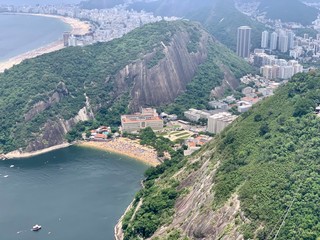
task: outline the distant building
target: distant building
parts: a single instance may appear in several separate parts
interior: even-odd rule
[[[122,115],[121,117],[121,121],[122,131],[125,132],[135,132],[145,128],[150,127],[154,130],[159,130],[163,129],[163,120],[160,118],[155,109],[149,108],[142,108],[141,113],[136,113],[132,115]]]
[[[73,47],[77,46],[77,38],[73,35],[72,34],[69,38],[68,42],[68,46],[73,46]]]
[[[242,101],[238,102],[239,105],[238,106],[238,111],[239,113],[243,113],[248,111],[252,108],[252,104],[248,102]]]
[[[208,112],[200,110],[194,109],[190,108],[192,109],[188,109],[190,110],[184,112],[184,116],[190,121],[194,122],[198,122],[201,119],[209,119],[207,118],[213,115]]]
[[[261,48],[265,49],[268,48],[269,38],[269,32],[267,31],[263,31],[262,33],[261,44]]]
[[[275,50],[277,49],[278,39],[278,34],[275,32],[274,31],[271,35],[270,42],[270,50]]]
[[[63,35],[63,40],[64,46],[69,46],[69,39],[71,35],[71,33],[69,32],[64,32]]]
[[[289,49],[293,49],[295,46],[294,37],[295,39],[295,33],[294,35],[293,31],[289,30],[291,31],[287,31],[288,41]]]
[[[251,39],[251,28],[247,26],[242,26],[238,28],[237,33],[237,55],[243,58],[248,58],[250,57]]]
[[[228,104],[224,103],[225,102],[215,101],[211,101],[210,103],[209,101],[209,106],[212,108],[217,109],[228,110]]]
[[[288,52],[289,48],[289,40],[288,36],[284,33],[282,33],[279,37],[279,50],[283,53],[284,53]]]
[[[226,112],[222,112],[224,113],[219,113],[211,116],[208,120],[208,126],[207,131],[211,133],[216,134],[220,133],[223,129],[233,122],[237,117],[237,116],[231,114]]]

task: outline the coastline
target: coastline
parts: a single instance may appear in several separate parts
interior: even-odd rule
[[[58,145],[47,148],[40,150],[28,153],[24,153],[17,150],[3,155],[4,158],[7,159],[12,159],[27,158],[39,155],[50,152],[56,150],[64,148],[66,148],[72,145],[73,144],[68,143],[65,143]]]
[[[7,69],[9,69],[15,65],[20,64],[23,60],[34,58],[41,55],[52,52],[57,51],[64,48],[63,40],[62,39],[53,42],[49,44],[30,51],[21,54],[11,58],[2,62],[0,62],[0,73],[4,72]],[[84,35],[88,33],[89,33],[90,28],[90,24],[81,21],[77,19],[66,17],[55,15],[38,14],[16,13],[11,13],[9,14],[18,15],[25,15],[45,17],[55,18],[60,20],[67,24],[71,27],[71,34],[78,35]]]
[[[140,145],[140,144],[135,141],[124,138],[119,138],[114,140],[106,142],[81,142],[76,144],[76,146],[96,149],[104,151],[129,157],[137,160],[146,164],[155,167],[162,163],[158,160],[156,151],[148,147]]]

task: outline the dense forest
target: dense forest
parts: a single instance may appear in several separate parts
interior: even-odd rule
[[[132,223],[129,219],[130,213],[126,216],[124,228],[126,239],[137,239],[137,236],[150,237],[161,226],[165,226],[171,223],[174,217],[174,204],[171,200],[182,198],[190,190],[182,188],[183,182],[187,181],[203,164],[202,160],[210,153],[210,166],[205,167],[212,171],[218,165],[217,172],[214,177],[211,192],[213,200],[209,205],[211,209],[206,211],[218,212],[235,193],[239,197],[242,213],[236,218],[235,223],[227,228],[222,236],[227,236],[229,230],[236,229],[241,233],[245,239],[303,239],[318,240],[320,235],[320,214],[319,210],[320,188],[320,156],[318,150],[320,146],[320,118],[315,114],[315,109],[320,103],[320,72],[312,72],[308,74],[297,74],[289,83],[278,90],[275,96],[269,98],[257,105],[249,112],[242,115],[237,121],[216,137],[210,145],[199,153],[193,156],[187,161],[174,155],[173,161],[151,169],[146,173],[145,188],[137,195],[135,204],[145,196],[147,201],[142,204]],[[184,233],[182,228],[176,228],[167,232],[164,238],[156,239],[186,239],[195,237],[192,232]],[[171,199],[162,199],[161,195],[163,191],[170,191]],[[200,159],[196,163],[194,159]]]
[[[91,46],[81,47],[72,47],[25,61],[0,75],[0,122],[1,126],[0,137],[0,152],[8,152],[25,147],[42,134],[45,124],[54,126],[58,123],[74,118],[82,108],[86,106],[88,99],[94,118],[88,122],[79,123],[67,136],[69,142],[81,137],[81,132],[100,125],[120,126],[120,115],[129,112],[130,93],[133,83],[132,79],[125,79],[126,88],[117,88],[115,83],[117,74],[127,65],[134,62],[155,51],[154,57],[146,62],[148,69],[156,66],[165,55],[158,49],[163,49],[162,44],[170,45],[173,37],[179,31],[189,34],[190,40],[186,47],[190,55],[198,51],[201,30],[197,24],[185,21],[167,22],[163,21],[158,23],[150,24],[131,32],[122,38],[114,40],[108,43],[99,43]],[[203,106],[205,101],[209,99],[209,89],[219,85],[223,79],[223,74],[218,66],[222,64],[232,70],[236,76],[240,76],[250,71],[250,67],[221,44],[211,40],[207,60],[204,64],[200,65],[195,77],[187,87],[187,94],[181,98],[189,100],[185,103],[177,105],[180,110],[186,109],[190,106]],[[45,135],[50,139],[54,137],[51,130]],[[205,90],[200,96],[195,94],[201,92],[205,86]]]

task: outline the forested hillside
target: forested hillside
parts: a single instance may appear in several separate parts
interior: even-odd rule
[[[320,235],[320,214],[319,210],[320,188],[320,156],[319,152],[320,142],[320,118],[315,113],[315,109],[320,103],[320,73],[298,74],[286,85],[280,88],[275,95],[257,105],[249,112],[244,114],[221,134],[216,137],[211,144],[186,161],[175,157],[174,161],[149,170],[146,175],[145,188],[138,193],[134,205],[140,203],[134,216],[132,214],[134,210],[130,211],[124,219],[124,239],[137,239],[140,235],[144,238],[162,239],[301,239],[318,240]]]
[[[275,19],[280,19],[284,22],[296,22],[300,23],[304,25],[311,25],[313,21],[317,19],[319,12],[316,8],[311,7],[304,4],[303,1],[295,0],[261,0],[261,3],[259,7],[259,11],[266,12],[267,18]],[[290,10],[284,10],[290,7]]]
[[[200,22],[215,38],[225,45],[233,50],[236,50],[236,39],[237,29],[239,26],[246,25],[252,27],[252,47],[256,48],[260,47],[261,33],[264,29],[265,26],[253,20],[236,9],[235,6],[234,0],[208,0],[200,1],[188,0],[184,1],[176,0],[157,0],[159,1],[144,2],[144,1],[131,4],[129,7],[139,11],[143,9],[147,11],[153,12],[157,15],[166,16],[176,16],[191,19],[191,20]]]
[[[87,127],[103,124],[117,126],[120,122],[120,114],[138,110],[142,106],[159,106],[173,102],[186,88],[191,89],[199,88],[198,84],[190,85],[196,74],[207,81],[207,86],[212,88],[220,84],[224,77],[218,66],[224,65],[239,75],[250,71],[249,66],[216,41],[196,24],[184,21],[170,22],[162,22],[147,25],[128,34],[124,37],[108,43],[101,43],[85,47],[72,47],[25,61],[0,75],[0,152],[9,152],[19,148],[23,151],[33,151],[59,144],[65,141],[65,134],[74,129],[68,136],[69,141],[81,136],[80,133]],[[199,67],[203,65],[207,66],[198,72]],[[197,96],[192,96],[193,101],[198,101]],[[225,60],[230,58],[230,62]]]

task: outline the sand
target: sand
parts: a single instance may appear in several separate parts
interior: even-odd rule
[[[131,139],[122,138],[118,138],[113,140],[105,142],[92,142],[94,141],[86,142],[82,142],[76,145],[83,147],[88,147],[105,151],[118,154],[127,156],[135,159],[147,164],[151,166],[156,166],[162,163],[157,159],[157,154],[155,150],[145,146],[140,145],[137,141],[129,140]]]
[[[15,65],[19,64],[24,60],[33,58],[41,55],[59,50],[65,47],[62,40],[58,40],[50,44],[28,52],[21,54],[3,62],[0,62],[0,73],[6,71],[4,70],[9,69]],[[89,33],[90,28],[90,24],[81,21],[77,19],[59,16],[54,15],[36,14],[26,14],[29,15],[47,17],[60,19],[62,21],[71,26],[72,30],[71,29],[71,34],[78,35],[84,35],[88,33]]]
[[[65,144],[62,144],[54,146],[48,148],[33,152],[27,153],[21,152],[17,150],[6,154],[4,155],[1,156],[6,159],[21,158],[27,158],[39,155],[56,150],[64,148],[71,146],[71,144],[67,143],[63,143]]]

